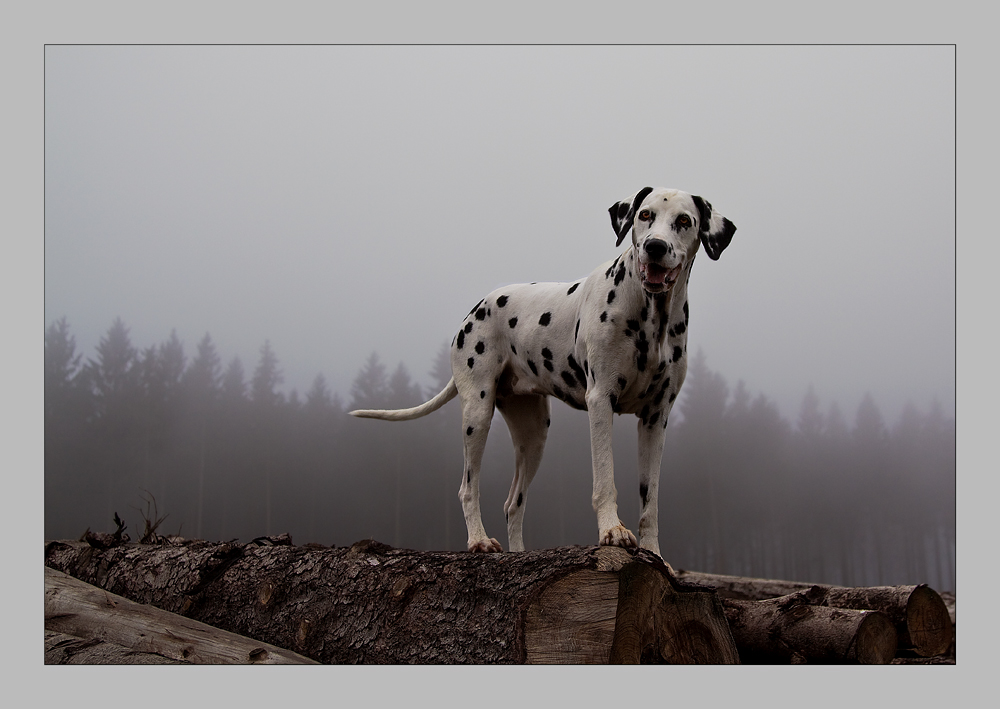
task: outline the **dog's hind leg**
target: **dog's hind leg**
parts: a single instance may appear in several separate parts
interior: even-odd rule
[[[519,395],[504,398],[500,410],[508,426],[515,452],[515,472],[509,494],[504,506],[508,529],[509,551],[524,551],[522,528],[528,486],[537,472],[542,456],[547,436],[550,412],[548,397],[543,395]]]
[[[462,401],[464,469],[459,495],[462,505],[468,532],[467,548],[471,552],[503,552],[502,546],[496,539],[488,537],[483,526],[480,504],[480,468],[493,414],[494,405],[492,396],[467,396],[460,390]]]

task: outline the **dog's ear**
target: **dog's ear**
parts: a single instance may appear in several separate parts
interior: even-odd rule
[[[618,238],[615,246],[620,246],[628,232],[632,228],[636,212],[639,206],[645,198],[654,188],[646,186],[631,198],[617,202],[609,208],[613,228]]]
[[[729,245],[736,230],[735,224],[714,210],[709,202],[698,196],[691,196],[699,211],[699,237],[706,252],[712,260],[718,260],[723,250]]]

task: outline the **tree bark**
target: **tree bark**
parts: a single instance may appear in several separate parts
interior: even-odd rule
[[[676,576],[682,580],[714,587],[724,599],[757,601],[775,598],[817,587],[825,591],[820,604],[833,608],[880,611],[886,615],[896,628],[898,641],[897,652],[925,657],[935,656],[948,651],[954,639],[953,619],[946,604],[939,594],[925,585],[861,587],[853,588],[795,582],[709,574],[679,570]]]
[[[51,568],[45,568],[45,594],[46,664],[310,664],[314,661],[284,649],[250,639],[150,606],[137,603],[84,582]]]
[[[46,545],[46,565],[116,594],[327,663],[536,663],[649,662],[739,662],[720,601],[712,590],[676,581],[670,568],[652,553],[607,547],[568,547],[520,553],[478,555],[461,552],[419,552],[393,548],[367,539],[348,548],[295,547],[286,534],[241,545],[186,541],[155,545],[121,543],[101,549],[83,542],[51,542]]]
[[[896,653],[897,638],[894,626],[884,614],[878,611],[835,608],[821,605],[826,592],[817,585],[807,590],[768,600],[758,601],[723,600],[726,615],[740,653],[741,663],[836,663],[889,664]]]

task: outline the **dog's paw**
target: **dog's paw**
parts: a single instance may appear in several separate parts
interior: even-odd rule
[[[633,533],[622,525],[619,524],[603,532],[599,542],[601,546],[617,546],[625,548],[634,548],[638,546],[637,540]]]
[[[494,538],[485,539],[468,545],[468,551],[474,553],[496,553],[503,552],[501,544]]]

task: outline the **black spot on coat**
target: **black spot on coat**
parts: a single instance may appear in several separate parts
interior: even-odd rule
[[[582,387],[586,388],[586,368],[581,368],[571,353],[567,359],[569,366],[575,375],[576,379]],[[586,360],[585,365],[586,367]]]
[[[626,270],[624,262],[619,265],[619,266],[614,279],[614,285],[618,287],[624,279]]]
[[[551,318],[551,312],[543,313],[539,319],[539,325],[544,326],[548,326],[550,322]]]
[[[571,295],[578,287],[581,284],[578,282],[572,285],[567,291],[567,295]]]
[[[480,340],[475,346],[475,350],[477,354],[483,354],[485,350],[485,345],[484,341]]]
[[[516,325],[518,321],[518,317],[512,317],[508,322],[508,324],[510,328],[514,328]]]
[[[502,295],[497,298],[497,306],[501,308],[505,307],[508,300],[508,296]]]

